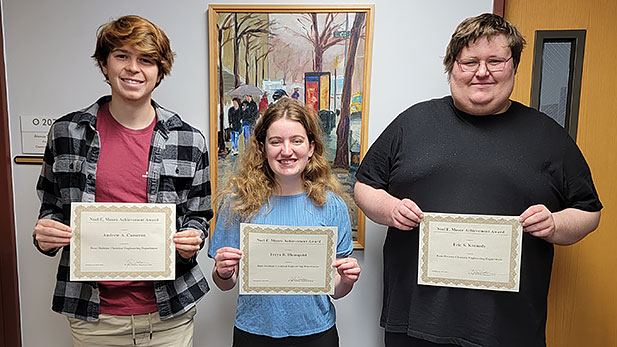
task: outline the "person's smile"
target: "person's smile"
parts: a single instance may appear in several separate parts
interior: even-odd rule
[[[133,78],[121,78],[122,81],[129,85],[142,85],[144,82],[144,80],[141,80]]]

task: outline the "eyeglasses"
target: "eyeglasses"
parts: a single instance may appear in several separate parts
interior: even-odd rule
[[[476,72],[479,68],[481,62],[484,62],[488,71],[495,72],[504,70],[506,64],[511,58],[512,60],[512,56],[506,59],[502,58],[491,58],[484,60],[471,59],[467,59],[457,60],[457,62],[461,68],[465,72]]]

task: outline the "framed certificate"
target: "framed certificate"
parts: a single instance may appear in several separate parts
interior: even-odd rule
[[[239,294],[334,294],[335,269],[332,265],[336,257],[337,227],[311,227],[275,226],[241,223],[240,246],[243,253],[239,268]]]
[[[418,284],[428,285],[519,292],[521,248],[522,244],[522,227],[517,216],[462,215],[456,214],[424,213],[424,217],[420,224],[418,263]]]
[[[175,276],[175,245],[172,238],[176,230],[175,223],[175,204],[100,203],[71,203],[71,226],[73,230],[73,236],[70,243],[70,281],[129,280],[173,280]]]

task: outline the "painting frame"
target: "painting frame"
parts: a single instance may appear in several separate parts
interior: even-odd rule
[[[223,73],[225,66],[219,70],[219,46],[224,51],[225,47],[221,43],[219,32],[219,15],[230,13],[245,17],[249,14],[256,14],[265,15],[270,20],[271,15],[288,14],[309,15],[331,14],[335,17],[339,14],[352,15],[355,19],[359,13],[364,14],[364,22],[362,26],[362,54],[361,81],[355,83],[362,86],[358,97],[357,93],[353,95],[354,100],[342,100],[341,105],[349,104],[356,108],[350,108],[348,120],[352,118],[352,110],[356,110],[355,114],[359,113],[360,133],[354,148],[359,144],[359,151],[349,151],[345,145],[346,152],[345,159],[349,164],[357,167],[367,151],[368,133],[368,121],[373,38],[374,4],[308,5],[295,4],[291,5],[240,5],[210,4],[207,11],[208,21],[208,31],[209,109],[209,118],[210,177],[212,194],[215,195],[220,184],[219,171],[219,158],[222,152],[226,152],[227,148],[224,143],[226,139],[226,129],[224,125],[224,116],[226,112],[222,98],[224,82],[220,77]],[[347,202],[354,205],[350,207],[353,226],[356,213],[358,218],[355,222],[354,249],[365,249],[365,216],[353,201]],[[334,91],[335,111],[340,111],[335,117],[342,118],[338,115],[347,112],[336,108],[337,97],[336,86],[339,80],[335,74],[334,83]],[[352,170],[348,168],[348,173],[339,173],[336,177],[343,177],[351,180]],[[345,35],[349,36],[350,31],[339,31],[340,38]],[[351,81],[356,76],[353,65],[351,71]],[[345,60],[349,52],[345,43]],[[216,206],[214,206],[215,216],[211,222],[215,224],[216,212]],[[354,51],[354,58],[350,65],[355,64],[356,59]],[[248,79],[248,63],[245,71]],[[346,62],[344,67],[347,72],[348,66]],[[238,83],[236,72],[236,78],[235,87]],[[269,35],[266,41],[269,46]],[[332,97],[328,93],[328,101]],[[335,32],[331,37],[337,37]],[[335,62],[338,66],[338,57]],[[255,83],[258,79],[255,74]],[[353,196],[353,190],[349,193]]]

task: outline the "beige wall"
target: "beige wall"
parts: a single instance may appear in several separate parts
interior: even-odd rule
[[[505,17],[520,29],[528,43],[520,62],[513,98],[529,105],[535,30],[574,29],[587,29],[583,68],[577,141],[590,166],[595,184],[604,207],[600,227],[583,241],[568,247],[556,247],[556,252],[549,296],[549,308],[547,330],[548,346],[617,346],[617,211],[613,208],[617,202],[617,183],[615,172],[617,168],[617,47],[617,2],[597,0],[547,0],[539,1],[507,0],[505,10]]]

